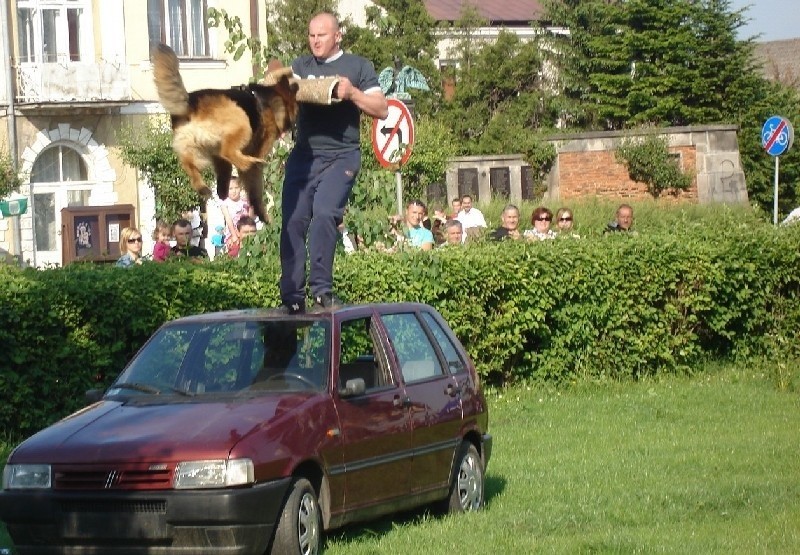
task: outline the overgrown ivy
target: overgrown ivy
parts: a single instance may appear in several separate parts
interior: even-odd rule
[[[681,171],[678,165],[678,161],[669,151],[667,139],[662,136],[648,135],[644,138],[630,139],[624,139],[616,152],[616,159],[625,164],[632,180],[646,184],[649,193],[656,199],[665,191],[675,194],[690,187],[692,180],[691,176]]]

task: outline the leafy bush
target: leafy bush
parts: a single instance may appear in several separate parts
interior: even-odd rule
[[[4,198],[14,191],[18,190],[22,183],[22,179],[19,174],[15,171],[13,162],[8,152],[0,148],[0,199]]]
[[[649,135],[642,139],[632,139],[624,140],[617,150],[617,158],[626,165],[631,179],[645,184],[649,193],[656,199],[665,191],[675,193],[689,188],[692,180],[691,176],[682,172],[678,166],[677,162],[669,152],[667,138],[654,135]]]
[[[538,243],[480,243],[457,249],[389,254],[369,252],[337,257],[334,276],[337,293],[347,302],[422,301],[439,309],[464,343],[482,375],[495,384],[534,380],[627,379],[666,373],[687,373],[705,358],[760,355],[778,356],[789,346],[800,344],[800,253],[800,226],[778,229],[741,218],[739,211],[697,211],[706,221],[688,218],[685,211],[673,210],[665,225],[635,234],[595,235]],[[0,371],[0,426],[25,435],[82,406],[84,389],[106,386],[161,322],[178,316],[232,308],[278,306],[278,253],[269,250],[249,257],[197,265],[184,263],[148,264],[125,271],[105,265],[78,264],[42,271],[0,265],[0,350],[3,354]],[[786,355],[797,356],[796,348]]]
[[[188,177],[181,167],[177,157],[172,147],[172,131],[168,122],[161,118],[154,118],[139,125],[122,128],[119,133],[122,160],[140,171],[153,190],[155,199],[155,219],[172,222],[181,217],[183,213],[204,205],[204,201],[190,185]]]

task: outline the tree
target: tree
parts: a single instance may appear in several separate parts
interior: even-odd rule
[[[0,199],[4,198],[11,193],[19,189],[22,184],[22,177],[15,169],[12,158],[8,152],[0,147]]]
[[[366,21],[366,28],[348,27],[345,42],[347,48],[371,60],[379,71],[384,67],[394,65],[395,58],[399,58],[401,63],[411,65],[431,76],[436,68],[432,60],[437,55],[437,42],[434,33],[436,23],[429,15],[422,0],[375,0],[372,6],[365,7]]]
[[[459,140],[462,154],[486,154],[523,153],[527,162],[542,176],[555,158],[554,148],[541,140],[538,134],[540,129],[550,129],[557,116],[550,93],[542,78],[544,72],[539,42],[524,42],[514,33],[502,31],[495,42],[486,44],[479,50],[472,53],[470,64],[459,67],[455,72],[455,93],[452,101],[445,104],[437,117],[454,131]]]
[[[287,65],[296,57],[308,51],[308,25],[311,15],[324,11],[335,13],[336,2],[332,0],[272,0],[267,2],[265,7],[266,33],[266,40],[262,41],[259,37],[251,37],[238,16],[231,16],[225,9],[208,8],[208,23],[210,27],[224,27],[229,36],[225,43],[225,51],[233,55],[233,60],[239,60],[247,50],[251,54],[255,80],[260,80],[263,76],[269,61],[277,58],[282,64]]]
[[[772,214],[773,209],[775,160],[761,146],[761,132],[763,125],[769,117],[777,115],[783,116],[796,125],[800,125],[800,94],[793,88],[781,84],[764,81],[761,90],[748,109],[740,118],[739,146],[742,166],[746,177],[747,187],[750,200],[758,204],[768,214]],[[795,145],[780,157],[779,180],[779,213],[785,215],[800,204],[800,149],[795,141]]]
[[[731,11],[729,0],[633,0],[609,3],[602,1],[546,0],[545,5],[552,23],[570,28],[570,36],[555,39],[559,55],[552,58],[566,77],[565,94],[572,99],[577,124],[594,128],[620,129],[644,124],[663,125],[684,125],[725,121],[742,109],[744,99],[750,99],[757,84],[753,71],[753,42],[737,40],[736,33],[746,22],[742,11]]]
[[[432,91],[426,92],[415,90],[412,95],[417,113],[431,114],[437,110],[437,100],[441,95],[440,73],[434,61],[437,51],[437,42],[434,32],[436,25],[428,13],[422,0],[374,0],[374,6],[366,6],[366,28],[348,26],[343,42],[348,49],[365,57],[374,63],[377,73],[385,68],[408,65],[420,71],[425,77]]]
[[[474,55],[486,44],[478,31],[480,27],[487,26],[489,22],[481,17],[476,7],[472,5],[465,5],[458,19],[447,29],[447,33],[453,36],[454,40],[452,45],[447,52],[448,57],[453,60],[457,60],[460,67],[467,70],[471,67]]]
[[[172,129],[163,119],[151,119],[144,126],[123,128],[120,133],[121,156],[126,163],[140,171],[154,192],[156,220],[172,222],[182,216],[182,213],[204,205],[203,201],[194,189],[190,186],[188,177],[181,167],[172,147]]]

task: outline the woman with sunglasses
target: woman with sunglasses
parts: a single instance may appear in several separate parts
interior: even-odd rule
[[[125,227],[120,234],[120,249],[121,257],[116,261],[116,266],[127,268],[137,264],[142,264],[142,254],[143,240],[141,232],[136,227]]]
[[[553,218],[553,213],[547,208],[543,206],[538,206],[533,212],[531,218],[532,229],[525,230],[523,235],[528,240],[532,241],[553,239],[557,236],[554,231],[550,229],[550,225]]]
[[[560,237],[566,237],[579,238],[580,236],[574,232],[574,216],[572,210],[566,207],[562,207],[557,212],[556,217],[557,235]]]

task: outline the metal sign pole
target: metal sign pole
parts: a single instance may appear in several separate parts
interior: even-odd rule
[[[19,215],[12,218],[13,224],[13,231],[15,238],[14,243],[15,253],[17,256],[20,267],[25,267],[24,260],[22,251],[21,232],[21,227],[20,223],[21,217]]]
[[[396,193],[397,206],[398,210],[397,214],[402,216],[404,213],[403,209],[402,186],[401,172],[399,170],[395,171]]]
[[[778,197],[779,175],[779,156],[775,156],[774,185],[774,191],[773,214],[774,212],[773,221],[774,225],[778,225]]]

